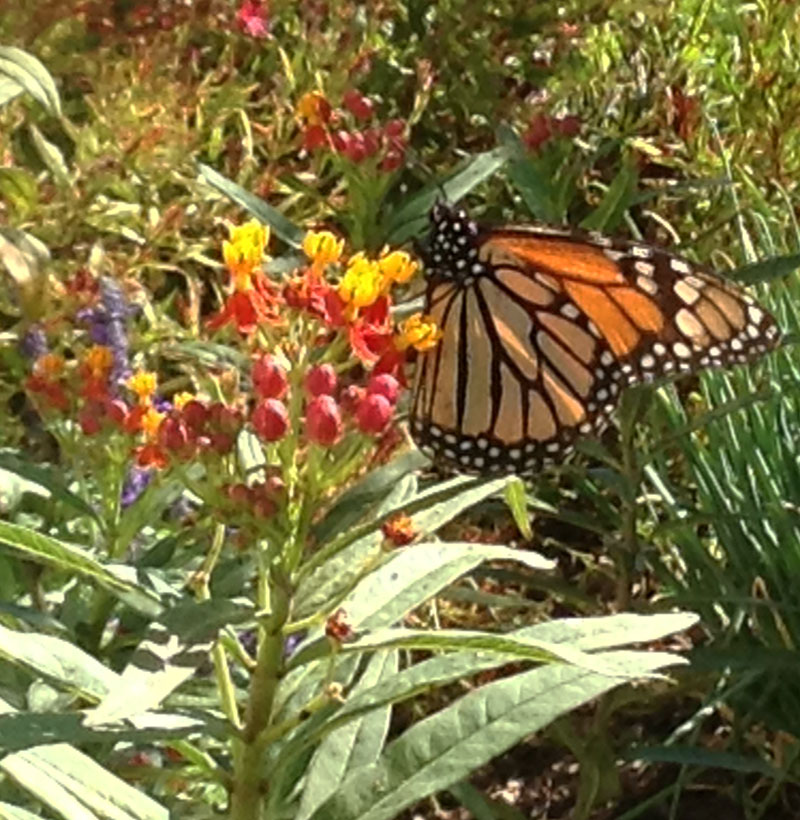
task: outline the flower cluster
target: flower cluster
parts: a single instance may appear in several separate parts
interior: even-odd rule
[[[229,282],[224,304],[206,320],[205,329],[213,334],[231,328],[237,332],[233,338],[250,360],[237,386],[219,392],[213,401],[201,392],[176,392],[160,385],[158,375],[142,366],[150,359],[147,351],[136,350],[128,334],[134,313],[118,280],[107,278],[64,293],[66,306],[76,306],[72,328],[50,351],[45,329],[31,325],[19,346],[33,361],[26,387],[41,410],[75,422],[84,435],[96,439],[91,458],[115,451],[113,461],[125,467],[118,484],[122,509],[131,505],[162,471],[176,470],[186,478],[186,464],[202,462],[205,487],[193,485],[193,493],[242,526],[259,527],[287,506],[287,484],[305,475],[318,492],[337,485],[362,467],[366,455],[381,461],[403,440],[394,422],[405,382],[404,365],[410,349],[425,351],[436,344],[441,333],[431,318],[417,314],[396,325],[392,315],[392,289],[406,285],[417,272],[418,264],[407,252],[386,250],[374,257],[364,253],[346,254],[343,241],[328,231],[309,232],[301,245],[308,261],[281,281],[269,277],[264,270],[270,231],[254,221],[231,229],[222,254]],[[264,466],[259,473],[242,471],[237,446],[243,433],[263,448]]]
[[[371,159],[380,171],[389,173],[403,164],[407,146],[407,123],[401,119],[393,119],[383,124],[375,124],[375,103],[356,89],[349,89],[342,95],[342,108],[334,109],[320,91],[311,91],[301,97],[296,107],[296,114],[302,126],[302,146],[308,153],[324,149],[330,150],[357,165]]]

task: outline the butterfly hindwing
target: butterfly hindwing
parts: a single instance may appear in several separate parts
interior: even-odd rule
[[[438,462],[466,472],[530,472],[570,451],[576,437],[604,428],[624,386],[698,368],[742,363],[776,345],[779,334],[773,319],[745,291],[664,251],[635,243],[617,242],[596,235],[578,236],[566,231],[524,227],[482,231],[461,212],[437,205],[433,213],[433,234],[425,260],[428,273],[427,308],[444,333],[438,346],[419,360],[412,409],[412,436]]]

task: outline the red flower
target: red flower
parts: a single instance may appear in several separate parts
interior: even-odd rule
[[[315,124],[305,126],[302,133],[302,147],[310,153],[320,148],[325,147],[328,143],[328,136],[327,132],[323,126]]]
[[[258,404],[252,414],[252,424],[258,436],[264,440],[270,442],[278,441],[285,436],[289,429],[290,423],[287,408],[282,402],[274,398],[268,398]]]
[[[527,129],[522,136],[522,140],[529,150],[536,152],[545,143],[552,137],[551,118],[541,113],[535,115],[531,120]]]
[[[280,399],[285,395],[288,389],[288,379],[284,369],[273,356],[268,354],[262,356],[253,363],[252,376],[254,388],[259,397]]]
[[[363,432],[369,434],[379,434],[387,427],[393,416],[394,408],[386,396],[374,393],[367,395],[357,408],[356,417],[359,429]]]
[[[304,383],[307,393],[312,397],[322,395],[333,395],[337,386],[337,377],[336,372],[332,365],[328,364],[323,364],[311,368],[306,375]]]
[[[577,135],[580,131],[581,125],[581,121],[579,117],[575,115],[562,115],[555,118],[552,122],[552,126],[559,135],[565,137],[572,137]]]
[[[363,309],[357,319],[350,326],[348,330],[351,347],[354,353],[364,364],[373,365],[389,350],[392,343],[392,327],[389,310],[390,304],[388,297],[382,296],[371,305]]]
[[[403,388],[408,386],[405,374],[405,366],[408,354],[407,350],[398,350],[396,346],[392,344],[376,363],[373,369],[373,374],[380,374],[384,373],[392,375]]]
[[[267,10],[261,6],[260,0],[244,0],[237,12],[236,17],[236,21],[240,29],[245,33],[254,38],[264,38],[269,35],[268,26]]]
[[[309,440],[324,446],[330,446],[338,440],[342,431],[342,422],[340,410],[334,398],[328,395],[320,395],[312,399],[309,403],[306,410],[306,429]]]
[[[344,609],[340,608],[329,617],[326,622],[325,629],[326,636],[336,642],[341,643],[350,640],[354,637],[354,632]]]
[[[159,444],[149,443],[140,447],[135,450],[136,462],[139,467],[153,467],[157,469],[164,469],[168,464],[168,457],[166,453]]]
[[[294,277],[284,288],[283,297],[288,306],[303,310],[319,318],[329,327],[342,327],[345,323],[343,312],[344,304],[336,291],[309,267],[301,276]]]

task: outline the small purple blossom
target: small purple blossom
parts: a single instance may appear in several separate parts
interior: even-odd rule
[[[48,346],[46,336],[41,326],[34,324],[29,327],[20,341],[19,347],[22,354],[27,358],[35,360],[48,352]]]
[[[122,487],[120,499],[122,508],[124,509],[132,505],[142,494],[152,479],[153,475],[153,470],[134,466],[130,468]]]
[[[131,314],[131,309],[128,301],[122,289],[117,281],[110,277],[102,277],[100,283],[100,300],[105,313],[109,320],[124,320]]]

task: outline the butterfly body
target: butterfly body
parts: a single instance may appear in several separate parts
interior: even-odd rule
[[[527,474],[564,457],[577,437],[599,432],[607,425],[623,387],[697,369],[745,362],[776,345],[780,333],[772,317],[743,290],[677,256],[641,244],[535,226],[483,229],[462,211],[438,203],[431,212],[432,232],[423,254],[427,276],[426,309],[443,331],[439,345],[418,361],[411,415],[411,432],[420,447],[439,464],[462,472]]]

